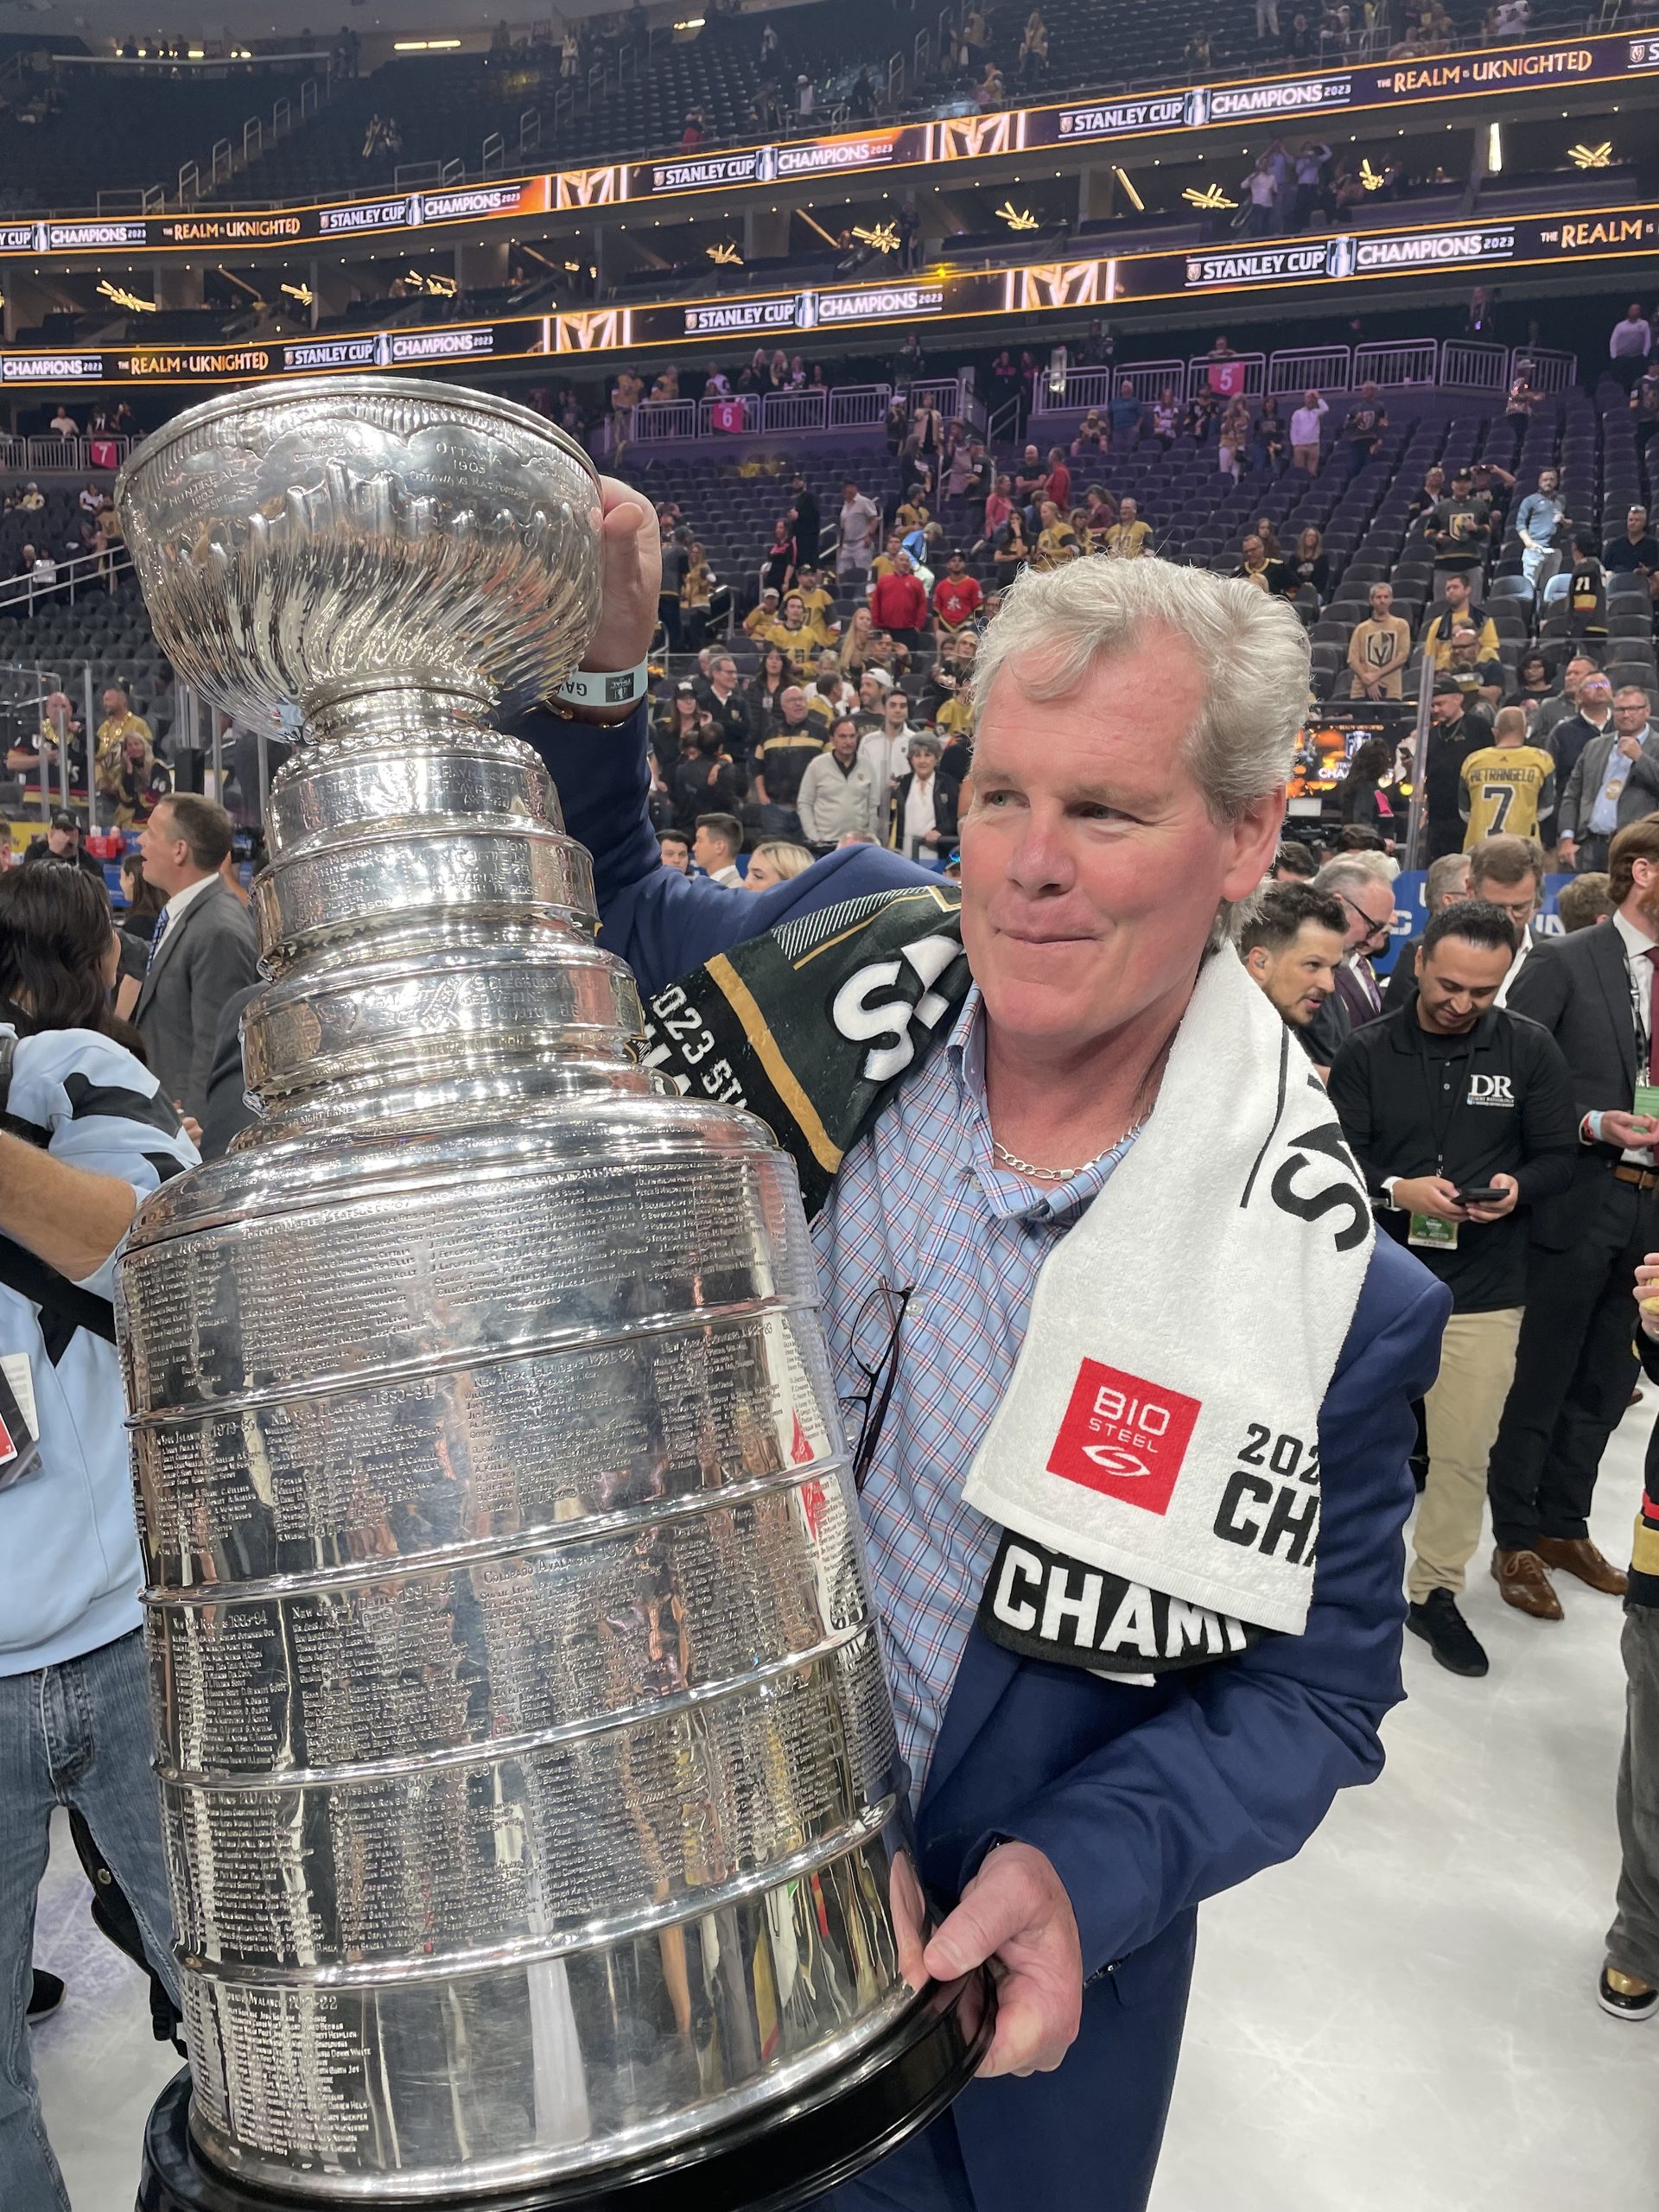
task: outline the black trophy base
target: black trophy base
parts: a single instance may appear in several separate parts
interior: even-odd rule
[[[398,2198],[391,2176],[385,2194],[370,2200],[377,2209],[417,2203],[426,2212],[682,2212],[692,2202],[700,2212],[795,2212],[881,2158],[942,2113],[974,2073],[991,2035],[995,2005],[988,1978],[978,1973],[929,1993],[927,1999],[883,2038],[802,2093],[674,2149],[586,2175],[483,2196],[458,2192],[440,2197]],[[364,2205],[363,2198],[271,2193],[222,2174],[204,2159],[188,2133],[188,2069],[174,2076],[149,2117],[136,2212],[301,2212],[302,2206]]]

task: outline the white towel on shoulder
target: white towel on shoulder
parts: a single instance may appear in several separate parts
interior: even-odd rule
[[[1318,1416],[1365,1278],[1375,1230],[1366,1191],[1322,1086],[1302,1051],[1229,947],[1207,957],[1172,1047],[1154,1114],[1092,1205],[1043,1266],[1014,1377],[969,1473],[967,1501],[1005,1528],[1067,1557],[1262,1628],[1298,1634],[1305,1625],[1315,1562],[1319,1495]]]

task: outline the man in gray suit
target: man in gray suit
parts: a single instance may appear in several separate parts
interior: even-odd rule
[[[225,1001],[256,980],[256,943],[249,912],[218,874],[232,848],[232,823],[224,809],[197,795],[179,793],[159,801],[144,826],[141,843],[146,880],[156,885],[167,899],[151,944],[149,967],[133,1015],[151,1065],[165,1092],[182,1111],[200,1120],[206,1108],[216,1029]]]
[[[1609,842],[1617,830],[1659,809],[1659,741],[1649,723],[1649,702],[1643,688],[1629,684],[1614,692],[1611,726],[1586,743],[1573,766],[1558,814],[1558,849],[1561,865],[1583,872],[1605,868]]]

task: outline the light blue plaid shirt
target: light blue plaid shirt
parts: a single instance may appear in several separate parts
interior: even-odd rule
[[[851,1337],[861,1310],[878,1285],[912,1291],[900,1325],[895,1385],[861,1498],[862,1519],[877,1594],[902,1752],[918,1798],[1001,1530],[962,1499],[969,1467],[1014,1370],[1039,1272],[1058,1238],[1078,1219],[1134,1140],[1127,1139],[1063,1185],[1041,1189],[995,1163],[986,1106],[980,995],[970,990],[947,1044],[898,1094],[848,1155],[812,1231],[827,1305],[826,1323],[838,1390],[846,1401],[864,1388]],[[889,1331],[879,1312],[859,1324],[858,1354],[873,1362]]]

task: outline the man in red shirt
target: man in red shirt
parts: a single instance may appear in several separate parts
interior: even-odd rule
[[[1046,495],[1055,502],[1063,518],[1069,514],[1071,500],[1071,475],[1063,449],[1058,446],[1051,448],[1048,456],[1048,473]]]
[[[913,648],[919,643],[928,619],[927,594],[915,572],[910,554],[901,550],[894,556],[894,567],[878,579],[869,595],[870,612],[876,628],[891,633],[899,642]]]
[[[936,630],[941,636],[959,632],[973,620],[982,604],[983,593],[976,579],[966,573],[965,556],[959,550],[949,554],[946,573],[935,584],[932,601]]]

